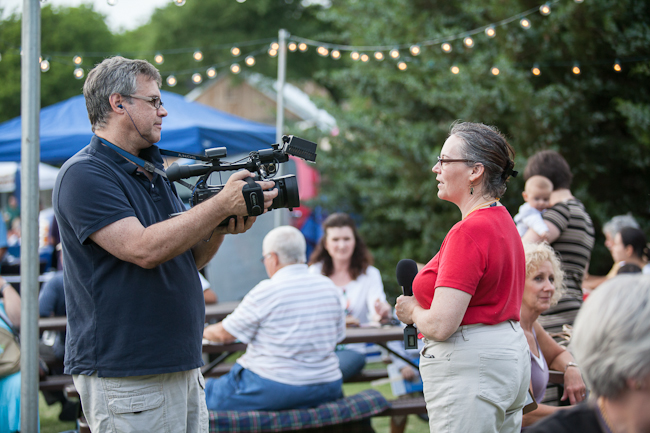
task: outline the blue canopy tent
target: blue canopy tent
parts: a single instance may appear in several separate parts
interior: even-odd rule
[[[163,121],[162,140],[156,144],[162,148],[182,152],[203,155],[205,149],[215,147],[226,147],[230,155],[266,148],[275,141],[275,127],[251,121],[228,114],[199,103],[186,101],[183,96],[171,92],[161,91],[161,97],[169,114]],[[43,108],[40,112],[40,131],[41,161],[54,164],[62,163],[89,143],[93,134],[87,113],[83,95],[79,95],[62,102]],[[0,124],[0,161],[21,161],[21,117]]]

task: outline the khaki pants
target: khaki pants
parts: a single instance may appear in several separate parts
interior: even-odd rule
[[[446,341],[438,342],[425,339],[425,346],[421,352],[420,367],[431,432],[520,433],[522,421],[522,413],[530,381],[530,363],[528,343],[518,322],[507,321],[496,325],[463,325]]]
[[[209,422],[204,390],[205,382],[199,369],[166,374],[118,378],[98,377],[96,373],[91,376],[73,375],[73,381],[80,395],[83,411],[92,433],[128,433],[132,432],[189,433],[208,433]]]

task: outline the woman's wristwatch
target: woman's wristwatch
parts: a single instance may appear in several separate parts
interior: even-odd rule
[[[564,369],[565,374],[567,370],[569,367],[574,367],[579,368],[578,364],[574,362],[568,362],[565,366],[565,371]]]

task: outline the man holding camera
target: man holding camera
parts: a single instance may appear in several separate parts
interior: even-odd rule
[[[250,173],[243,170],[232,175],[220,193],[176,217],[170,215],[186,210],[163,171],[161,154],[155,143],[160,141],[162,122],[167,113],[160,99],[161,76],[155,67],[143,60],[132,60],[117,56],[103,61],[89,73],[83,89],[89,117],[95,134],[90,143],[61,167],[53,193],[53,204],[60,229],[64,257],[64,281],[68,322],[66,342],[65,373],[72,374],[91,431],[130,432],[141,431],[208,432],[208,417],[204,394],[204,381],[200,372],[202,335],[205,313],[203,296],[197,270],[205,266],[217,251],[225,235],[246,232],[255,221],[255,217],[243,218],[248,213],[242,190]],[[264,210],[270,206],[278,190],[264,191]],[[263,190],[273,188],[274,182],[259,182]],[[224,227],[217,226],[231,215],[237,216]]]

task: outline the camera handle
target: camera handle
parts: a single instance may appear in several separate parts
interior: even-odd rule
[[[248,215],[251,216],[256,216],[261,215],[264,211],[264,197],[262,189],[260,185],[256,183],[252,177],[247,177],[245,180],[247,184],[243,187],[242,191],[245,201],[247,207]]]

